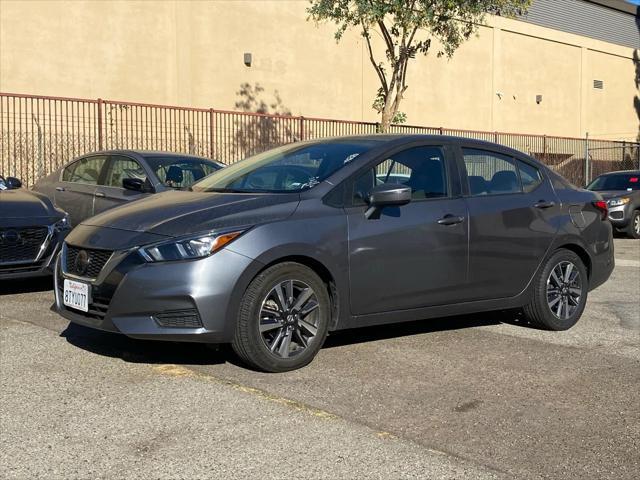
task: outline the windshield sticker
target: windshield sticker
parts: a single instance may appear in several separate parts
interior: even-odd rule
[[[359,156],[359,153],[355,153],[350,155],[344,160],[343,164],[346,164],[350,162],[358,156]]]

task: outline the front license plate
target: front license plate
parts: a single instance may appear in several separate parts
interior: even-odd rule
[[[90,286],[88,284],[67,279],[64,279],[63,298],[63,302],[65,306],[83,311],[88,313],[89,295]]]

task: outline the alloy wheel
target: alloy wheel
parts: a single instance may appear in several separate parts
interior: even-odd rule
[[[570,318],[579,306],[582,294],[582,281],[579,269],[571,261],[561,261],[552,269],[547,281],[547,302],[551,311],[558,319],[565,320]]]
[[[262,339],[266,347],[272,354],[281,358],[287,358],[295,356],[305,351],[317,334],[319,322],[319,303],[316,294],[308,284],[299,280],[289,279],[280,282],[268,292],[262,301],[259,316],[259,328]]]
[[[633,227],[636,234],[640,236],[640,215],[635,215]]]

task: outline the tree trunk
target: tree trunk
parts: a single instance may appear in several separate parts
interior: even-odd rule
[[[394,115],[394,113],[390,111],[392,109],[385,107],[382,112],[381,116],[380,133],[388,133],[390,125]]]

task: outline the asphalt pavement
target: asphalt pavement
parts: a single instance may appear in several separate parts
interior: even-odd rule
[[[515,312],[498,312],[347,331],[331,335],[311,366],[285,374],[262,374],[243,368],[227,347],[216,351],[204,345],[138,341],[69,324],[48,309],[53,299],[49,280],[0,283],[0,478],[504,478],[636,478],[640,467],[640,241],[615,239],[617,268],[608,282],[590,294],[584,317],[568,332],[548,332],[528,327]]]

